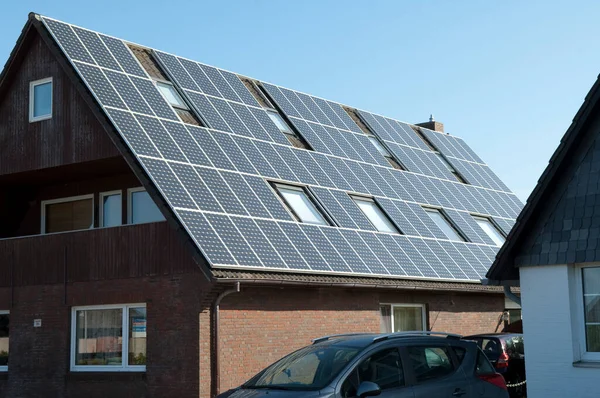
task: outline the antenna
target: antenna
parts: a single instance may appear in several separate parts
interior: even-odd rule
[[[430,114],[429,121],[430,122],[434,122],[435,120],[433,114]]]

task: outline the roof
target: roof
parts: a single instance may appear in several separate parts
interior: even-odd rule
[[[524,265],[528,262],[524,258],[531,260],[531,256],[518,258],[522,246],[525,241],[534,238],[541,239],[545,236],[551,238],[557,234],[547,233],[543,235],[539,229],[541,225],[550,219],[550,214],[562,200],[564,207],[571,207],[572,211],[578,204],[574,202],[566,203],[567,196],[574,200],[580,199],[585,202],[588,194],[594,192],[581,188],[589,188],[585,185],[571,187],[577,193],[564,195],[570,181],[564,177],[577,178],[577,172],[573,169],[581,164],[583,155],[598,156],[588,151],[593,146],[591,142],[583,141],[585,136],[596,135],[593,129],[586,129],[586,124],[598,106],[600,79],[597,79],[586,96],[584,101],[549,161],[548,165],[540,177],[537,184],[527,201],[505,243],[501,249],[486,276],[494,284],[512,285],[518,283],[519,278],[518,265]],[[564,261],[556,255],[556,261],[552,261],[547,253],[548,260],[544,261],[537,260],[529,263],[533,265],[587,261],[585,257],[587,246],[587,238],[583,243],[583,258],[579,257],[579,253],[572,249],[572,258],[567,259],[567,251],[571,249],[574,244],[580,247],[580,242],[572,239],[573,226],[563,226],[566,217],[557,214],[557,220],[561,225],[558,235],[558,240],[574,241],[564,247]],[[580,172],[582,178],[588,178],[589,170]],[[596,179],[590,179],[590,183],[595,187]],[[586,225],[586,229],[595,225]],[[555,240],[554,245],[560,246]],[[589,200],[584,204],[589,206]],[[550,246],[550,242],[543,242]],[[562,236],[565,231],[567,236]],[[596,257],[595,250],[592,251]]]
[[[485,274],[498,249],[473,219],[472,213],[487,217],[507,234],[522,206],[516,197],[462,139],[426,129],[265,82],[250,80],[240,75],[34,14],[29,19],[40,29],[47,31],[95,101],[128,163],[142,172],[142,182],[169,219],[182,229],[217,276],[224,269],[241,274],[255,272],[273,272],[285,279],[326,278],[324,277],[381,279],[378,284],[398,283],[400,279],[440,281],[474,284]],[[331,225],[314,225],[298,222],[271,185],[275,182],[303,186]],[[400,233],[379,232],[349,196],[372,197]],[[166,75],[191,114],[181,117],[181,109],[172,107],[156,86],[156,68]],[[451,241],[422,206],[441,208],[449,221],[468,241]],[[298,136],[290,141],[270,117],[276,112]],[[145,52],[159,67],[149,70],[137,56]],[[389,154],[381,153],[367,135],[372,135]],[[404,170],[397,169],[387,158],[404,166]],[[460,182],[454,174],[459,174],[467,183]],[[306,142],[308,149],[297,148]],[[271,102],[273,110],[263,107]]]

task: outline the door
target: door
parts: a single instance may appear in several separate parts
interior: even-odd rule
[[[368,381],[377,384],[381,390],[381,394],[377,397],[388,398],[414,398],[413,393],[411,388],[406,386],[405,378],[401,358],[398,349],[394,347],[381,350],[371,354],[367,358],[363,360],[351,371],[342,384],[339,395],[342,398],[354,398],[361,382]]]
[[[405,347],[406,352],[409,359],[407,374],[413,384],[414,398],[470,398],[468,382],[463,372],[457,372],[457,366],[448,346],[424,345],[410,346]]]

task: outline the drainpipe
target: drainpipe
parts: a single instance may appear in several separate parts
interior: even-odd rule
[[[504,293],[507,298],[521,306],[521,298],[513,293],[510,288],[510,286],[503,285],[504,291]]]
[[[233,288],[223,291],[215,300],[212,305],[211,311],[212,325],[212,342],[211,342],[213,365],[211,371],[211,397],[216,397],[220,392],[220,363],[219,359],[220,355],[219,348],[219,310],[222,299],[231,294],[240,292],[240,282],[236,282]]]

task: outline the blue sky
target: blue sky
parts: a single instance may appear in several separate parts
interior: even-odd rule
[[[523,201],[527,198],[600,70],[600,25],[596,22],[600,11],[600,2],[504,1],[308,1],[158,1],[106,0],[95,2],[61,0],[7,1],[0,17],[0,63],[4,64],[27,18],[27,13],[31,11],[260,79],[413,123],[426,121],[430,113],[445,124],[447,132],[464,138]]]

